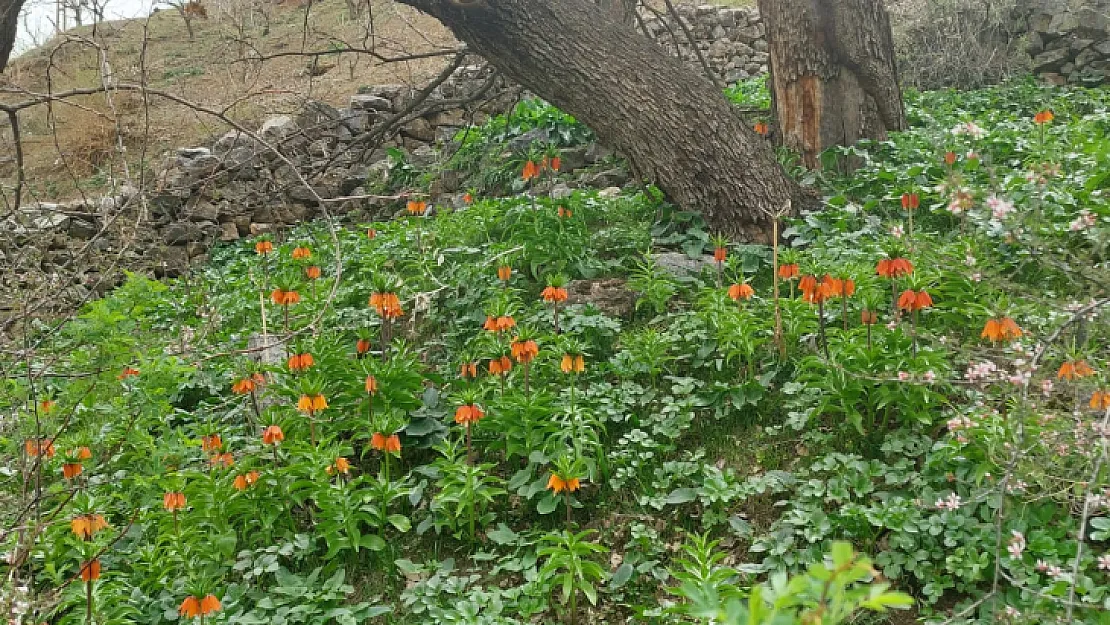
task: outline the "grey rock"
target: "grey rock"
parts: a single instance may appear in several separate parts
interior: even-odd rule
[[[629,179],[628,172],[621,168],[615,168],[586,176],[582,181],[585,186],[596,188],[620,187],[627,183]]]
[[[588,164],[595,164],[613,156],[613,151],[597,142],[595,142],[588,145],[584,155],[585,159]]]
[[[89,220],[75,218],[70,220],[68,231],[68,235],[76,239],[87,240],[95,236],[99,231],[98,226]]]
[[[1070,55],[1068,49],[1057,49],[1044,52],[1034,57],[1033,62],[1034,70],[1038,73],[1047,73],[1059,71],[1067,62]]]
[[[536,128],[511,139],[508,144],[509,149],[515,152],[526,152],[536,143],[545,145],[548,141],[547,131],[541,128]]]
[[[427,167],[435,163],[438,159],[438,151],[428,145],[422,145],[411,152],[409,159],[410,163],[418,167]]]
[[[568,304],[592,305],[605,314],[612,317],[623,318],[630,316],[634,310],[637,294],[628,288],[625,281],[621,279],[601,279],[599,280],[579,280],[570,282],[567,286]]]
[[[664,252],[653,255],[656,263],[663,269],[679,277],[699,275],[705,269],[711,269],[715,266],[712,256],[704,255],[697,258],[691,258],[685,254],[676,252]]]
[[[295,120],[290,115],[279,115],[268,118],[261,126],[259,132],[263,139],[269,142],[279,141],[296,132],[298,128]]]
[[[184,159],[195,159],[200,157],[209,156],[211,153],[211,149],[204,147],[184,147],[178,149],[176,152],[177,156]]]
[[[357,94],[350,97],[350,108],[355,111],[370,111],[391,112],[393,109],[392,101],[388,98],[376,95],[364,94]]]
[[[257,146],[257,141],[249,135],[238,130],[230,130],[220,137],[214,144],[212,149],[214,153],[223,154],[237,148],[242,148],[255,149]]]
[[[189,221],[198,222],[214,222],[218,220],[219,214],[219,210],[217,206],[209,202],[203,200],[199,200],[191,206],[187,208],[186,217]]]
[[[402,127],[400,132],[402,136],[417,140],[423,142],[430,142],[436,139],[435,130],[429,121],[423,118],[418,118],[411,121]]]
[[[550,191],[550,195],[552,198],[557,200],[566,198],[571,196],[573,192],[571,188],[566,183],[558,182],[551,187]]]
[[[191,222],[175,222],[166,227],[162,234],[162,238],[169,244],[175,246],[202,240],[204,236],[203,230],[199,224]]]

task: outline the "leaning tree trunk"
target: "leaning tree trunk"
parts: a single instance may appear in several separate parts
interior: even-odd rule
[[[513,80],[579,119],[596,133],[602,142],[626,155],[635,171],[658,184],[679,206],[702,213],[711,228],[726,235],[757,241],[770,241],[770,213],[780,211],[792,200],[795,208],[810,202],[810,196],[780,168],[769,145],[744,124],[720,91],[704,77],[663,52],[659,47],[588,0],[400,0],[439,19],[473,50]]]
[[[24,0],[0,0],[0,73],[5,69],[16,40],[19,16]]]
[[[772,91],[779,136],[786,146],[800,153],[806,166],[812,168],[820,167],[819,156],[825,149],[837,145],[852,145],[862,138],[885,140],[887,130],[902,130],[906,126],[903,103],[898,81],[890,22],[881,0],[759,0],[759,7],[768,34]]]

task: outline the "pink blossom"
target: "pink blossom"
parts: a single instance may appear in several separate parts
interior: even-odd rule
[[[1048,570],[1049,566],[1044,560],[1037,560],[1035,565],[1035,569],[1040,572],[1044,572]]]
[[[990,208],[992,212],[992,216],[997,220],[1002,220],[1014,210],[1014,206],[1012,202],[1009,202],[996,196],[992,195],[986,201],[988,208]]]
[[[911,377],[909,373],[904,371],[899,371],[898,374],[898,379],[903,382],[908,381]]]
[[[898,328],[898,323],[896,320],[892,320],[886,325],[887,329],[892,331]]]
[[[889,233],[894,237],[899,239],[903,237],[904,233],[904,229],[900,225],[896,225],[891,227]]]
[[[1056,579],[1062,578],[1064,575],[1064,571],[1060,567],[1055,565],[1052,565],[1048,567],[1046,572],[1049,577]]]
[[[923,375],[924,382],[930,383],[934,382],[936,378],[935,372],[931,370],[927,370]]]
[[[1007,549],[1012,559],[1020,559],[1026,546],[1025,538],[1022,533],[1015,530],[1013,530]]]
[[[1050,379],[1046,379],[1041,382],[1041,393],[1046,397],[1050,397],[1054,388],[1054,382]]]
[[[1104,554],[1098,558],[1098,569],[1106,571],[1110,571],[1110,552]]]
[[[981,273],[977,272],[976,272],[971,275],[971,280],[977,283],[981,281],[982,279]]]

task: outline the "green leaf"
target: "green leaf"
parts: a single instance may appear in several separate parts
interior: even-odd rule
[[[696,491],[692,488],[685,487],[687,488],[677,488],[669,494],[665,500],[665,503],[669,505],[678,505],[688,503],[695,500],[698,497]]]
[[[610,581],[610,589],[618,589],[624,586],[631,578],[636,568],[627,562],[624,562],[613,574]]]
[[[519,535],[509,528],[503,523],[499,523],[498,528],[487,530],[487,536],[495,543],[499,545],[505,545],[515,543],[520,539]]]

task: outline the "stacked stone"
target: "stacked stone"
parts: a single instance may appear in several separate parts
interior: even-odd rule
[[[754,8],[739,8],[710,5],[678,5],[674,8],[682,24],[677,22],[669,12],[645,13],[643,22],[651,36],[668,51],[701,70],[694,47],[700,50],[707,63],[721,81],[730,83],[766,73],[769,58],[765,29],[758,11]]]

